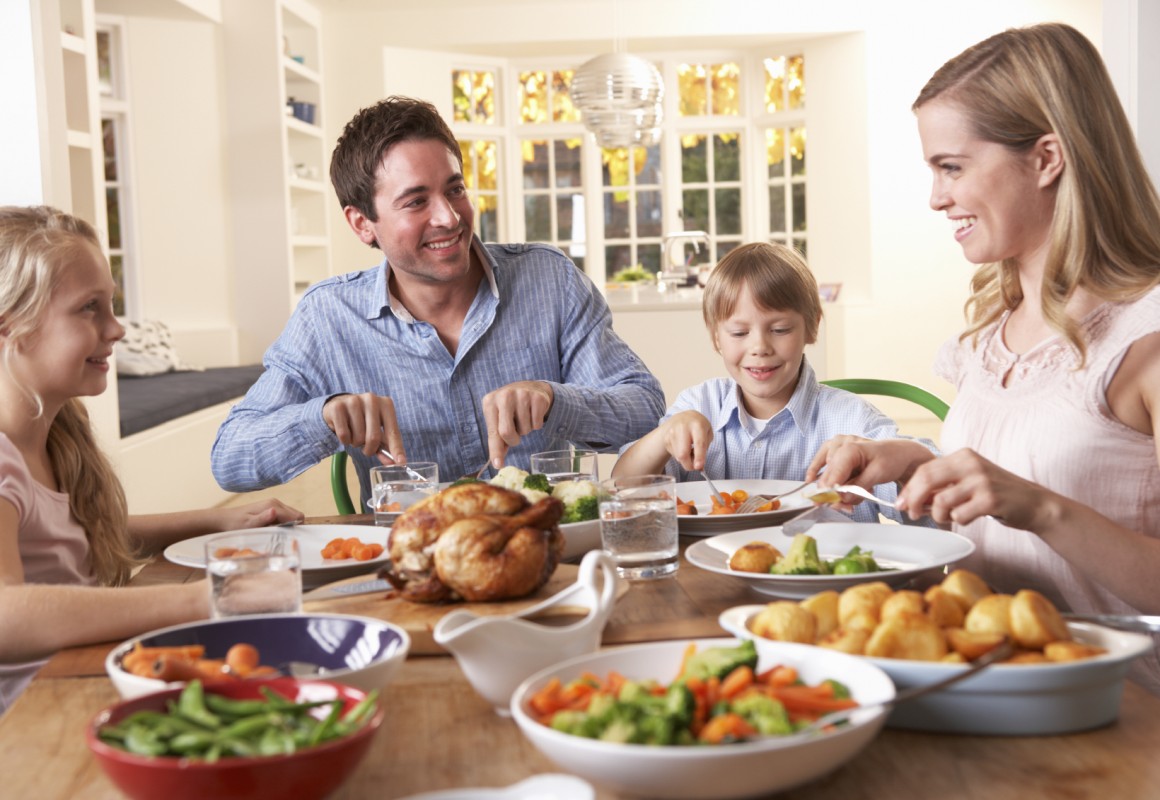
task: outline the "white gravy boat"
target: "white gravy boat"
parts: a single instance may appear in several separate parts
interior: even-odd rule
[[[445,615],[436,625],[433,632],[435,642],[453,654],[473,688],[502,715],[508,716],[511,696],[526,677],[557,662],[598,650],[603,630],[613,610],[621,582],[611,558],[602,550],[592,550],[582,558],[576,583],[548,599],[519,613],[501,616],[481,616],[462,608]],[[584,613],[583,618],[569,624],[552,624],[552,618],[566,619]]]

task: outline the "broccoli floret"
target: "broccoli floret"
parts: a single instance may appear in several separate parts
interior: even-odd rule
[[[451,485],[452,487],[457,486],[474,483],[482,483],[483,481],[477,478],[470,476],[466,476],[454,481]]]
[[[598,737],[602,741],[621,743],[626,743],[635,741],[638,734],[638,726],[633,721],[623,718],[617,718],[602,730]]]
[[[565,507],[564,513],[561,519],[561,523],[565,524],[598,519],[598,515],[599,499],[595,496],[588,496],[579,499],[572,504]]]
[[[692,692],[684,683],[676,682],[669,687],[664,698],[664,708],[666,714],[686,725],[691,721],[696,707],[696,699]]]
[[[823,683],[828,684],[832,687],[834,699],[847,699],[851,698],[851,694],[849,688],[844,684],[838,681],[831,679],[827,679]]]
[[[691,677],[707,680],[713,677],[723,678],[739,666],[747,666],[755,670],[758,658],[754,641],[746,639],[739,646],[730,648],[722,647],[708,648],[694,654],[687,659],[684,669],[679,679],[687,679]]]
[[[794,728],[783,705],[775,699],[758,692],[748,692],[732,702],[732,710],[741,716],[762,734],[769,735],[786,735],[792,733]]]
[[[549,494],[553,491],[546,475],[538,473],[528,475],[524,479],[522,488]]]
[[[816,539],[806,534],[796,534],[786,555],[770,568],[771,574],[788,575],[813,575],[830,574],[830,565],[818,556]]]
[[[881,571],[871,552],[861,550],[860,546],[855,545],[846,555],[832,563],[831,568],[832,573],[836,575],[851,574],[858,574]]]

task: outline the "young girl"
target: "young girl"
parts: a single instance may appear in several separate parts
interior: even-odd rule
[[[803,480],[812,456],[826,440],[843,433],[873,439],[898,438],[897,424],[859,396],[819,384],[804,355],[805,345],[815,343],[822,313],[816,281],[802,258],[793,249],[777,244],[756,243],[741,246],[729,252],[713,269],[703,295],[703,315],[715,349],[721,354],[729,377],[712,379],[682,392],[655,430],[628,447],[616,463],[612,475],[648,474],[663,471],[682,481],[702,478],[688,473],[705,471],[711,479],[733,478]],[[876,509],[865,506],[856,509],[856,519],[877,520]],[[894,500],[895,486],[887,484],[876,489],[883,500]]]
[[[128,517],[123,491],[106,457],[99,451],[81,397],[98,395],[106,389],[113,346],[125,333],[112,311],[114,284],[94,231],[87,223],[50,208],[1,207],[0,212],[0,714],[8,707],[47,657],[63,647],[120,639],[152,629],[208,616],[208,589],[204,581],[175,586],[123,589],[134,566],[176,540],[219,530],[246,528],[299,519],[302,514],[274,500],[240,507],[137,517]]]
[[[933,176],[930,206],[947,217],[967,260],[979,265],[972,282],[967,332],[944,345],[935,367],[959,389],[942,432],[947,456],[937,459],[905,442],[829,443],[814,460],[825,482],[903,480],[902,507],[924,508],[978,545],[966,565],[980,573],[998,592],[1037,589],[1060,607],[1083,613],[1160,614],[1156,577],[1160,569],[1160,232],[1160,202],[1099,52],[1080,32],[1063,24],[1045,24],[1001,32],[955,56],[931,77],[914,104],[922,147]],[[1160,695],[1160,649],[1133,662],[1130,676]]]

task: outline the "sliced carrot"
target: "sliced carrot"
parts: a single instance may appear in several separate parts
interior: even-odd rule
[[[730,739],[739,740],[749,738],[755,734],[756,730],[739,715],[732,713],[724,713],[714,717],[707,722],[698,735],[700,741],[711,744],[718,744]]]
[[[750,667],[743,665],[732,670],[720,684],[720,694],[723,699],[730,700],[754,684],[754,673]]]

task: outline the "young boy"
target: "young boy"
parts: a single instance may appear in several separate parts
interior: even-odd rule
[[[680,482],[690,480],[690,473],[704,471],[713,479],[764,479],[803,480],[808,466],[823,442],[845,433],[872,439],[900,438],[895,422],[857,395],[819,384],[803,354],[805,345],[815,343],[822,312],[816,281],[798,252],[779,244],[754,243],[735,248],[716,265],[704,290],[703,315],[715,349],[721,354],[729,377],[712,379],[683,391],[652,432],[624,448],[612,475],[669,473]],[[864,502],[855,508],[855,519],[875,521],[879,508]],[[892,501],[897,493],[894,484],[875,489],[881,499]],[[934,451],[933,442],[918,440]]]

